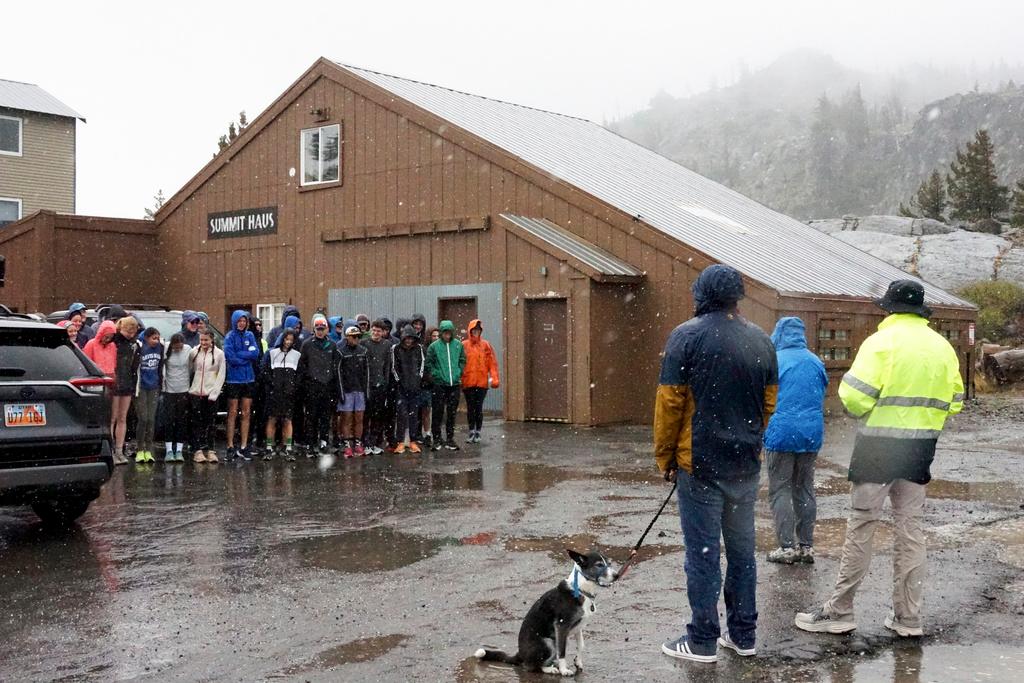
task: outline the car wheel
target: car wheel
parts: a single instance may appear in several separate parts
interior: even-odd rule
[[[52,527],[65,527],[70,525],[87,510],[91,500],[80,498],[40,501],[32,504],[32,509],[40,518],[44,525]]]

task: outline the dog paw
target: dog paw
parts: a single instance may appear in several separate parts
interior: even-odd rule
[[[583,663],[581,657],[577,655],[574,659],[573,663],[576,669],[577,669],[577,673],[583,670]]]
[[[570,677],[575,675],[576,673],[575,669],[566,666],[558,668],[558,673],[564,677]]]

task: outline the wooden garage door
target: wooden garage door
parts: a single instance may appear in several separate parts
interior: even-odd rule
[[[477,297],[459,297],[457,298],[439,298],[438,303],[438,324],[444,320],[451,320],[456,327],[456,336],[461,339],[466,339],[468,323],[472,320],[477,319]]]
[[[563,299],[545,299],[541,300],[526,300],[526,355],[525,359],[526,381],[526,419],[568,420],[568,333],[567,301]]]

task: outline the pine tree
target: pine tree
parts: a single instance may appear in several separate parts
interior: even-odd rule
[[[839,155],[835,117],[835,109],[827,96],[823,94],[818,101],[810,131],[809,171],[820,208],[827,213],[833,213],[836,205],[833,196],[839,173]]]
[[[996,214],[1006,211],[1008,207],[1008,187],[999,184],[994,162],[994,148],[986,129],[981,129],[976,133],[974,141],[966,143],[966,151],[956,150],[955,160],[951,164],[947,180],[951,218],[971,222],[994,218]]]
[[[1010,221],[1011,227],[1018,228],[1024,227],[1024,178],[1017,181],[1012,194],[1012,200]]]
[[[144,220],[155,220],[155,214],[161,209],[166,200],[160,188],[155,196],[154,194],[154,207],[144,209]]]
[[[937,171],[933,171],[929,178],[921,184],[917,192],[915,200],[916,207],[923,216],[938,221],[944,221],[944,214],[947,204],[945,187],[941,174]]]

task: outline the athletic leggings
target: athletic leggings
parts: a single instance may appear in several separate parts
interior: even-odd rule
[[[163,410],[164,438],[165,442],[170,442],[174,446],[185,443],[188,439],[188,411],[189,405],[187,393],[164,393],[163,398]]]
[[[305,383],[304,398],[305,410],[304,433],[307,445],[311,448],[318,448],[321,441],[331,444],[332,438],[332,420],[335,413],[335,399],[329,387],[315,380],[309,380]]]
[[[137,420],[137,440],[140,451],[152,451],[154,447],[155,423],[157,404],[160,393],[159,389],[140,389],[135,401]]]
[[[192,435],[193,446],[199,450],[212,450],[214,442],[214,424],[216,416],[216,403],[208,398],[190,394],[190,404]]]
[[[463,389],[466,399],[468,428],[472,431],[480,431],[482,427],[483,413],[483,405],[488,389],[482,388],[471,387]]]
[[[442,441],[441,429],[443,420],[445,427],[445,436],[447,441],[452,441],[454,437],[455,416],[460,401],[459,386],[452,386],[437,385],[433,386],[432,426],[433,438],[435,443]]]

